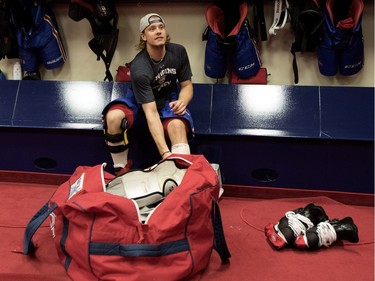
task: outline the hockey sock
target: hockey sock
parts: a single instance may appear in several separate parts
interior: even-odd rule
[[[184,143],[179,143],[174,145],[173,145],[171,149],[171,152],[177,154],[190,154],[190,148],[188,144]]]

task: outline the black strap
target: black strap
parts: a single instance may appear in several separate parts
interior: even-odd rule
[[[207,41],[208,39],[209,26],[207,26],[204,31],[202,35],[202,41]]]
[[[49,202],[46,202],[40,209],[31,219],[28,224],[25,230],[24,237],[24,254],[30,254],[34,253],[36,248],[32,241],[33,236],[40,226],[47,218],[56,208],[58,204],[54,204],[52,207],[48,208]]]
[[[260,37],[261,41],[267,41],[267,32],[266,23],[264,15],[264,4],[263,0],[255,0],[255,4],[253,8],[254,18],[254,28],[256,36],[259,37],[258,31],[259,33],[260,31]]]
[[[218,253],[223,263],[224,262],[228,262],[231,255],[227,246],[227,245],[222,224],[221,215],[219,205],[217,201],[213,201],[212,204],[212,217],[214,229],[214,248]]]
[[[109,81],[113,81],[113,77],[110,71],[110,67],[113,56],[118,42],[119,29],[115,28],[108,34],[95,34],[93,39],[89,41],[88,45],[93,52],[97,55],[97,60],[102,59],[105,65],[106,71],[106,75],[104,81],[108,80]]]
[[[298,68],[297,64],[296,53],[296,43],[294,43],[296,42],[292,43],[291,52],[293,56],[293,61],[292,63],[294,75],[294,80],[295,84],[298,84],[299,80]]]

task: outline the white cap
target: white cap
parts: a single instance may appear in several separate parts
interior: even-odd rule
[[[150,25],[154,23],[160,22],[165,23],[163,19],[159,14],[154,13],[150,13],[141,18],[139,26],[140,32],[143,32],[145,28],[146,28]],[[149,19],[153,17],[157,17],[160,19],[151,20]]]

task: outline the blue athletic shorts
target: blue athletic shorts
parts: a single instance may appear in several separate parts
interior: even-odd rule
[[[111,106],[115,104],[122,103],[126,105],[133,111],[134,117],[134,123],[133,128],[139,129],[146,130],[148,129],[146,120],[145,115],[140,104],[137,103],[133,92],[131,88],[129,88],[123,97],[115,99],[105,106],[102,112],[103,116],[108,112]],[[162,121],[171,118],[179,118],[184,119],[189,123],[188,139],[191,140],[194,136],[194,126],[192,117],[190,112],[187,108],[185,115],[177,115],[173,113],[169,105],[171,101],[177,100],[178,96],[177,93],[173,93],[170,100],[166,101],[165,105],[159,112],[160,118]]]

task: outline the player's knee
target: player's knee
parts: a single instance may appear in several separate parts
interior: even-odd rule
[[[167,130],[169,134],[186,134],[188,130],[188,127],[184,119],[175,118],[171,120],[170,120],[169,124],[168,122]]]
[[[110,133],[118,133],[124,130],[121,127],[123,120],[125,117],[125,115],[123,111],[119,110],[109,110],[104,118],[104,123],[103,125],[105,130]]]

